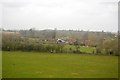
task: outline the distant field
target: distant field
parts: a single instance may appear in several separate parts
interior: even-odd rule
[[[117,78],[118,76],[118,57],[114,56],[104,56],[92,55],[74,54],[62,54],[64,53],[54,54],[43,53],[35,52],[3,52],[3,78]]]
[[[93,55],[93,52],[96,52],[96,49],[93,47],[80,46],[79,50],[84,53],[92,53]],[[71,49],[72,50],[76,50],[76,47],[73,45],[65,45],[64,48],[65,50],[69,51],[70,47]]]

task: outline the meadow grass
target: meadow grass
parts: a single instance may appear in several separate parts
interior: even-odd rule
[[[92,47],[80,46],[79,51],[84,53],[88,53],[92,54],[94,52],[95,54],[96,50],[94,47]],[[66,49],[69,53],[70,49],[71,47],[71,50],[76,50],[76,47],[73,45],[65,45],[64,48],[65,51]]]
[[[0,51],[0,80],[2,77],[2,51]]]
[[[48,53],[30,52],[3,52],[3,70],[2,77],[5,78],[118,78],[118,57],[116,56],[104,56],[79,54],[67,54],[61,53],[57,54],[53,53],[52,54]]]

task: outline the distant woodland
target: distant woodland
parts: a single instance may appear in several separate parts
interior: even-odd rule
[[[88,54],[105,55],[113,55],[118,56],[119,54],[118,48],[119,48],[118,42],[119,38],[118,33],[114,33],[101,31],[92,31],[74,30],[56,30],[58,29],[50,30],[49,29],[43,30],[36,30],[32,28],[28,30],[18,30],[20,31],[14,30],[3,30],[1,31],[2,37],[2,50],[5,51],[38,51],[42,52],[59,53],[73,53],[84,54]],[[89,48],[94,50],[92,50],[87,52],[87,50]],[[82,50],[85,48],[86,50],[86,52]]]

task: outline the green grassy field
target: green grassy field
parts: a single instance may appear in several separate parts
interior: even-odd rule
[[[118,57],[114,56],[104,56],[92,55],[74,54],[62,54],[64,53],[58,54],[50,54],[46,53],[32,52],[3,52],[3,72],[2,74],[3,78],[117,78],[118,76]]]
[[[2,77],[2,52],[0,50],[0,80]]]
[[[96,49],[94,47],[90,47],[80,46],[79,50],[84,53],[88,53],[93,54],[93,51],[96,52]],[[64,48],[66,50],[69,52],[70,47],[71,49],[72,50],[76,50],[76,47],[73,45],[65,45]]]

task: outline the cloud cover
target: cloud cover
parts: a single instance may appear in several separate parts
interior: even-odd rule
[[[6,29],[28,29],[32,27],[34,27],[37,29],[55,29],[53,28],[62,29],[71,29],[90,30],[95,30],[99,31],[103,30],[108,31],[117,31],[118,29],[118,0],[1,0],[0,4],[1,12],[2,17],[0,21],[2,21],[2,27]]]

